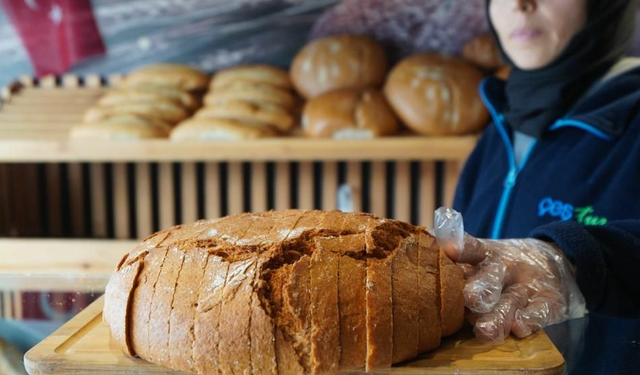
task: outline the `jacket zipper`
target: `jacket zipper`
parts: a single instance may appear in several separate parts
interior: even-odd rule
[[[509,204],[513,189],[516,184],[518,175],[522,170],[526,164],[537,142],[536,140],[533,141],[526,152],[519,166],[516,163],[515,154],[512,143],[504,126],[504,116],[498,113],[486,96],[485,91],[486,80],[482,82],[480,89],[482,99],[488,109],[497,128],[505,144],[509,163],[509,170],[503,184],[503,190],[499,204],[495,216],[491,236],[492,239],[500,239],[504,223],[504,217]]]

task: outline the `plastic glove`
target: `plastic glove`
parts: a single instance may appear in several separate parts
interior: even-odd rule
[[[477,338],[484,342],[500,343],[511,333],[518,337],[524,337],[548,325],[555,324],[570,319],[582,317],[586,313],[585,302],[575,280],[575,271],[560,249],[553,244],[531,238],[500,240],[477,239],[464,232],[464,227],[461,214],[447,207],[442,207],[435,212],[434,231],[439,245],[445,252],[462,270],[465,276],[464,298],[466,307],[470,310],[469,319],[474,326],[474,332]]]

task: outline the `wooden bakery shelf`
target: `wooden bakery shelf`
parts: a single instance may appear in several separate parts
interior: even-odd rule
[[[3,91],[0,113],[0,162],[107,162],[214,161],[319,161],[434,160],[464,160],[476,144],[476,136],[452,137],[425,137],[412,135],[357,141],[287,137],[237,142],[174,142],[167,140],[152,140],[132,142],[72,141],[67,139],[70,128],[80,122],[83,114],[106,90],[104,84],[116,82],[120,76],[111,76],[105,83],[99,76],[89,76],[82,80],[76,76],[68,75],[58,79],[54,77],[44,77],[38,82],[28,77],[24,77]]]
[[[118,75],[106,77],[66,75],[62,77],[21,78],[2,91],[0,106],[0,236],[136,239],[176,224],[250,211],[281,210],[290,208],[331,210],[342,207],[339,197],[351,197],[352,211],[362,211],[430,227],[434,210],[440,205],[452,203],[460,170],[477,140],[476,136],[431,138],[416,136],[402,136],[360,141],[341,141],[290,137],[238,142],[174,142],[167,140],[152,140],[136,142],[100,142],[72,141],[68,139],[69,128],[80,122],[84,112],[111,86],[122,78]]]

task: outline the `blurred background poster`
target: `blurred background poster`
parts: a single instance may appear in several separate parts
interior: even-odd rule
[[[435,51],[459,55],[463,44],[470,39],[487,31],[483,0],[202,0],[0,0],[0,86],[20,75],[60,74],[69,71],[81,74],[127,72],[139,66],[160,61],[188,63],[210,72],[239,63],[262,62],[287,67],[294,55],[308,40],[322,36],[344,33],[362,33],[371,35],[384,44],[393,60],[417,52]],[[637,41],[631,51],[636,55],[640,48]]]

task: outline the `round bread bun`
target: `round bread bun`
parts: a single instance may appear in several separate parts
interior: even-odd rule
[[[193,94],[180,90],[169,87],[145,84],[133,87],[110,90],[98,101],[98,105],[106,107],[113,106],[135,102],[146,102],[160,100],[171,101],[181,105],[190,111],[194,110],[200,106],[199,100]]]
[[[325,93],[307,102],[303,112],[302,125],[305,134],[312,137],[325,138],[329,137],[337,139],[364,139],[395,134],[398,130],[398,122],[393,112],[382,93],[374,89],[359,90],[351,89],[345,89]]]
[[[170,123],[174,124],[186,119],[189,115],[188,111],[181,105],[171,100],[159,99],[158,100],[145,102],[132,102],[108,107],[96,106],[89,109],[85,112],[83,119],[84,123],[93,123],[98,122],[113,115],[131,113],[140,115],[151,118],[157,118]]]
[[[199,70],[186,65],[162,63],[164,64],[156,64],[143,67],[132,72],[121,81],[121,86],[128,87],[135,87],[144,84],[149,84],[161,86],[165,86],[187,91],[197,91],[206,90],[209,84],[210,77]]]
[[[170,138],[176,141],[237,141],[249,139],[256,139],[268,137],[274,137],[278,135],[272,128],[258,125],[254,123],[243,121],[223,119],[193,118],[180,123],[171,133]]]
[[[258,83],[266,83],[284,89],[292,89],[293,87],[288,72],[282,69],[266,65],[255,64],[257,65],[244,65],[222,70],[216,73],[213,78],[210,85],[210,90],[215,90],[220,89],[236,81],[246,81]]]
[[[270,126],[281,132],[288,132],[294,125],[294,117],[284,109],[276,105],[267,103],[254,103],[236,100],[226,102],[218,103],[211,106],[204,107],[195,114],[195,118],[225,119],[245,121],[262,123],[266,126]]]
[[[478,87],[483,78],[482,74],[475,66],[461,59],[435,54],[419,54],[408,58],[402,61],[393,68],[385,85],[384,92],[395,112],[408,127],[421,134],[437,136],[466,134],[478,131],[486,125],[488,120],[488,113],[484,106],[478,93]]]
[[[135,140],[153,138],[167,138],[172,127],[158,119],[146,118],[138,115],[130,114],[120,114],[111,116],[95,123],[83,124],[78,125],[72,128],[69,135],[70,139],[101,140]]]
[[[366,36],[352,35],[341,35],[316,40],[304,47],[296,56],[291,66],[291,77],[294,84],[299,93],[309,99],[330,91],[347,88],[358,89],[379,87],[383,84],[387,70],[387,63],[384,50],[381,45],[371,38]]]
[[[505,65],[501,58],[499,49],[492,35],[490,34],[485,34],[471,40],[464,45],[462,53],[463,57],[479,66],[480,68],[488,70],[495,70]]]
[[[257,104],[264,103],[277,105],[289,111],[295,110],[297,103],[296,97],[289,91],[269,84],[246,81],[235,81],[221,89],[210,91],[204,98],[205,105],[209,106],[213,106],[232,101],[240,100]]]

